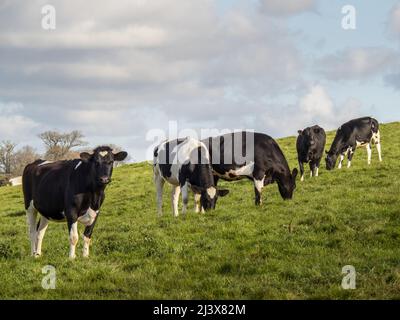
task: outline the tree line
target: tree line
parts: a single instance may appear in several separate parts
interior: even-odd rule
[[[42,154],[38,153],[36,149],[27,145],[17,148],[17,143],[12,141],[6,140],[0,142],[0,185],[7,183],[9,177],[21,176],[26,165],[40,158],[52,161],[75,159],[79,157],[80,152],[85,151],[84,147],[88,145],[82,132],[75,130],[74,131],[63,133],[56,131],[46,131],[38,135],[45,147],[45,152]],[[121,150],[121,148],[115,146],[111,146],[114,150],[116,152]]]

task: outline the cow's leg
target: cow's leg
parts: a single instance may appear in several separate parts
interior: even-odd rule
[[[162,210],[163,202],[162,204],[163,196],[163,189],[165,181],[164,180],[160,175],[156,174],[154,180],[156,185],[157,201],[157,205],[158,215],[161,216],[162,214]]]
[[[311,161],[309,165],[310,167],[310,177],[316,176],[315,175],[315,171],[316,167],[315,162]]]
[[[201,208],[200,209],[201,205],[200,201],[201,197],[201,194],[195,193],[194,196],[195,208],[195,212],[198,213],[200,212]]]
[[[341,169],[342,167],[342,163],[344,159],[344,154],[340,154],[340,158],[339,162],[338,169]]]
[[[91,225],[86,227],[84,231],[83,238],[83,257],[85,258],[89,257],[89,252],[91,241],[93,231],[100,212],[98,212],[96,216],[96,217]]]
[[[319,173],[319,170],[321,159],[317,159],[319,160],[316,160],[315,165],[315,177],[318,177]]]
[[[185,214],[187,213],[187,209],[189,200],[188,183],[185,183],[181,189],[182,191],[182,196],[183,204],[182,213]]]
[[[354,153],[354,149],[352,148],[350,148],[348,152],[348,161],[347,168],[350,168],[351,167],[351,163]]]
[[[367,160],[369,166],[371,164],[371,160],[372,152],[370,143],[369,142],[366,146],[367,151],[367,155],[368,159]]]
[[[29,206],[27,210],[26,209],[27,220],[31,245],[31,255],[34,256],[36,251],[36,240],[37,224],[36,219],[37,221],[37,210],[34,208],[33,201],[31,201]]]
[[[36,235],[36,248],[35,257],[40,257],[42,252],[42,242],[49,223],[49,220],[42,216],[41,215],[37,230]]]
[[[301,175],[301,179],[299,180],[304,181],[304,166],[303,162],[299,161],[299,167]]]
[[[79,237],[78,232],[77,220],[73,221],[74,220],[70,220],[69,222],[68,220],[68,227],[69,233],[70,247],[69,258],[71,259],[75,259],[76,257],[76,246],[78,242]]]
[[[380,133],[379,131],[373,135],[372,138],[376,147],[378,154],[379,160],[381,163],[382,159],[381,150],[380,137]]]
[[[179,200],[179,198],[181,190],[180,186],[172,186],[171,200],[172,202],[173,213],[175,217],[179,216],[178,206]]]
[[[258,207],[259,206],[262,204],[262,190],[264,186],[264,184],[265,174],[260,172],[261,171],[253,171],[254,186],[255,192],[255,203]]]

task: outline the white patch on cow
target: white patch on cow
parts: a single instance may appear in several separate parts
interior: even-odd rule
[[[75,259],[76,257],[76,252],[75,254],[76,248],[76,246],[78,242],[78,233],[77,222],[76,222],[72,224],[70,231],[70,237],[69,235],[70,243],[70,247],[69,258],[71,259]]]
[[[83,250],[83,257],[85,258],[89,257],[89,251],[90,247],[91,239],[85,236],[83,236],[83,243],[84,241]]]
[[[37,166],[40,167],[48,164],[55,163],[52,161],[46,161],[42,163]]]
[[[109,151],[100,151],[99,154],[101,157],[106,157],[109,153]]]
[[[215,174],[224,179],[229,180],[235,180],[242,177],[246,176],[248,177],[252,177],[254,169],[254,162],[252,161],[247,164],[241,167],[236,169],[232,169],[227,172],[223,174],[220,174],[214,171],[214,175]]]
[[[265,175],[264,178],[260,180],[254,180],[254,184],[256,189],[257,189],[257,191],[261,193],[264,186]]]
[[[89,208],[83,216],[78,217],[78,221],[83,224],[83,225],[88,226],[92,225],[95,220],[97,215],[99,211],[96,211],[90,208]]]
[[[358,147],[366,147],[371,143],[369,142],[364,142],[356,141],[357,148]]]
[[[207,189],[207,193],[211,199],[215,199],[213,198],[217,195],[216,194],[217,191],[215,187],[211,187]]]
[[[338,164],[338,169],[341,169],[342,167],[342,163],[344,159],[344,155],[342,153],[340,156],[339,166]]]
[[[79,161],[79,163],[75,166],[74,170],[76,170],[81,166],[82,162],[83,161]]]

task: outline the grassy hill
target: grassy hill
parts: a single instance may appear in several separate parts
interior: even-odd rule
[[[377,150],[373,150],[372,166],[367,165],[365,148],[357,150],[351,168],[329,172],[321,168],[320,177],[310,179],[307,172],[305,183],[298,180],[294,200],[283,202],[275,185],[270,185],[263,192],[264,207],[256,208],[253,203],[253,186],[248,180],[220,184],[232,191],[227,197],[219,199],[216,211],[202,215],[191,212],[186,216],[172,218],[168,187],[165,196],[163,218],[157,218],[151,166],[145,163],[125,166],[115,170],[114,181],[107,191],[107,197],[94,233],[91,257],[86,260],[81,256],[82,240],[78,244],[78,258],[72,262],[68,260],[68,234],[66,224],[51,223],[43,241],[43,257],[37,260],[31,258],[21,191],[20,187],[0,187],[0,299],[190,299],[194,298],[211,299],[320,299],[400,299],[400,138],[400,122],[381,125],[383,163],[377,163]],[[57,289],[47,291],[41,288],[42,268],[46,265],[54,265],[57,271]],[[357,290],[341,289],[342,269],[344,265],[353,265],[357,272]],[[295,136],[278,140],[292,167],[296,165]],[[327,136],[329,146],[333,138],[333,132]],[[288,226],[291,222],[291,233]]]

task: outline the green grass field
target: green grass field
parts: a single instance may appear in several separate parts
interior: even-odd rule
[[[21,187],[0,187],[0,298],[5,299],[400,299],[400,138],[400,122],[381,126],[383,162],[378,163],[376,148],[373,149],[372,166],[367,165],[365,148],[357,150],[351,167],[329,172],[321,168],[319,177],[310,180],[307,169],[305,182],[298,181],[293,201],[283,201],[275,184],[266,187],[263,193],[264,204],[260,209],[254,206],[253,185],[247,180],[220,184],[232,192],[218,201],[217,210],[203,215],[192,212],[193,199],[190,203],[191,210],[187,216],[172,217],[168,187],[166,189],[163,218],[157,218],[151,165],[145,163],[129,165],[116,169],[113,182],[106,192],[106,200],[94,234],[90,259],[82,259],[82,239],[78,245],[78,258],[74,261],[68,261],[69,242],[66,224],[51,223],[43,241],[43,258],[31,259]],[[44,265],[54,265],[57,271],[57,290],[44,290],[41,286]],[[353,290],[342,290],[342,268],[346,265],[353,265],[357,272],[357,288]],[[296,166],[295,137],[289,137],[278,141],[290,163],[291,168]],[[328,137],[328,147],[334,137],[331,132]]]

